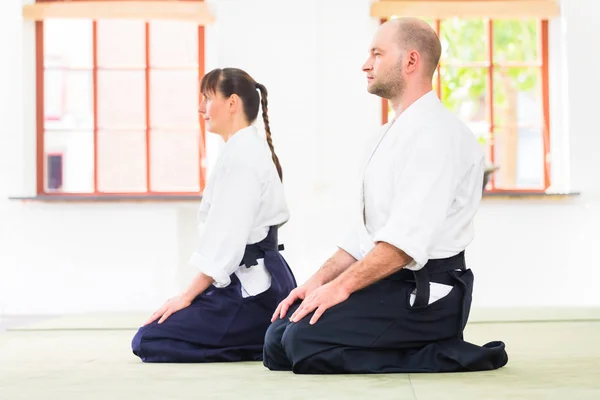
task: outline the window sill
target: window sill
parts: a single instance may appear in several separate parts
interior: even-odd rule
[[[25,201],[32,202],[50,202],[54,203],[67,202],[71,203],[76,202],[91,202],[95,203],[106,202],[161,202],[184,201],[190,201],[199,202],[202,198],[201,194],[178,195],[162,194],[135,194],[113,195],[81,194],[71,195],[67,194],[61,195],[45,195],[14,197],[9,197],[9,200]]]
[[[21,196],[9,197],[9,200],[16,201],[45,202],[51,202],[55,203],[62,202],[160,202],[185,201],[191,201],[196,202],[202,199],[202,194],[179,195],[161,194],[140,194],[108,195],[82,194],[73,195],[66,194],[62,195],[51,195]],[[542,200],[571,199],[580,196],[579,192],[554,193],[538,192],[515,191],[501,191],[497,192],[483,192],[483,199],[522,200],[529,199]]]
[[[556,193],[552,192],[518,191],[507,191],[487,192],[487,191],[483,193],[483,200],[495,199],[502,200],[561,200],[574,199],[582,194],[578,192],[566,192]]]

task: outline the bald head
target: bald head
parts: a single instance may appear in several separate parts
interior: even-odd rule
[[[414,95],[432,90],[432,79],[440,59],[441,51],[441,44],[434,30],[424,21],[413,18],[403,18],[388,21],[381,26],[373,38],[368,58],[362,68],[367,75],[367,90],[371,93],[390,100],[393,102],[402,98],[407,92]]]
[[[428,78],[432,78],[438,65],[441,55],[441,46],[440,41],[436,33],[429,24],[422,20],[415,18],[401,18],[388,21],[383,25],[389,25],[388,29],[395,29],[397,38],[401,49],[405,51],[416,50],[422,58],[423,62],[423,72]]]

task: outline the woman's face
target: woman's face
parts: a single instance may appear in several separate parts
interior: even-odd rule
[[[207,130],[213,133],[222,134],[229,121],[230,116],[228,100],[224,98],[220,93],[215,93],[211,92],[204,95],[202,101],[199,106],[199,113],[204,118]]]

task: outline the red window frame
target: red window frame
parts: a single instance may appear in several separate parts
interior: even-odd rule
[[[54,192],[45,190],[45,177],[46,159],[44,139],[45,123],[44,75],[45,71],[44,60],[44,21],[35,21],[36,83],[36,192],[38,196],[99,196],[149,196],[154,195],[179,197],[188,195],[192,197],[202,194],[206,181],[206,134],[204,120],[199,117],[199,191],[178,192],[168,191],[151,191],[151,166],[150,133],[151,129],[150,118],[150,73],[151,69],[149,53],[150,45],[150,22],[145,22],[145,90],[146,132],[145,136],[146,150],[146,191],[126,192],[102,192],[98,190],[98,157],[97,153],[98,145],[98,89],[97,34],[97,21],[92,20],[92,44],[93,116],[94,120],[93,133],[94,150],[93,154],[94,160],[93,192],[80,193],[76,192]],[[205,73],[205,31],[204,26],[198,24],[198,83]],[[62,0],[36,0],[36,2],[58,2]],[[88,0],[69,0],[73,1],[90,1]],[[201,93],[197,102],[201,102]]]
[[[525,189],[517,188],[506,189],[496,187],[494,174],[491,175],[487,192],[504,193],[543,193],[551,186],[550,134],[549,74],[548,20],[542,19],[538,20],[538,32],[539,60],[533,63],[523,62],[499,63],[493,60],[493,19],[484,19],[486,28],[487,61],[483,63],[465,63],[452,66],[487,68],[487,85],[489,89],[487,105],[488,122],[490,123],[490,162],[495,166],[494,135],[495,130],[494,117],[494,94],[493,76],[495,68],[510,67],[536,67],[540,69],[540,84],[543,113],[543,129],[542,134],[543,138],[544,184],[542,188]],[[382,99],[382,112],[381,116],[383,125],[388,122],[389,104],[387,99]],[[436,91],[439,98],[441,98],[442,79],[440,73],[444,65],[442,60],[437,70],[437,80]],[[437,34],[440,35],[441,19],[434,19],[434,26]],[[387,21],[383,18],[381,24]]]

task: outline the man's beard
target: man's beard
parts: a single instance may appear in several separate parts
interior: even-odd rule
[[[399,61],[390,73],[386,76],[387,80],[375,83],[368,88],[368,92],[388,100],[394,98],[401,96],[405,89],[406,82],[401,73],[402,71],[402,60]]]

